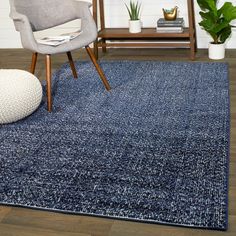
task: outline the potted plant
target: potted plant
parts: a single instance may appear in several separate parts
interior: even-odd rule
[[[140,13],[141,4],[139,2],[135,2],[131,0],[130,1],[129,6],[126,4],[125,4],[129,14],[130,19],[129,22],[129,32],[132,33],[137,33],[141,32],[141,28]]]
[[[230,2],[225,2],[222,7],[218,8],[217,6],[218,0],[197,0],[198,4],[201,9],[200,14],[203,20],[199,24],[205,31],[209,33],[213,40],[209,45],[209,59],[223,59],[225,55],[225,42],[231,34],[231,26],[230,24],[232,20],[236,19],[236,7]]]

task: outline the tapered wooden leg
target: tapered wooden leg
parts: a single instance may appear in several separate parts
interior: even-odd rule
[[[38,53],[36,52],[35,51],[32,55],[32,58],[30,71],[33,75],[35,73],[35,69],[37,60]]]
[[[104,73],[101,68],[97,62],[97,61],[94,54],[90,48],[91,47],[87,46],[85,47],[87,52],[91,59],[98,73],[99,74],[102,81],[105,87],[108,91],[111,89],[109,84],[106,78]]]
[[[51,55],[46,55],[46,85],[47,101],[47,108],[50,113],[52,110],[52,103],[51,86]]]
[[[77,73],[73,60],[72,56],[70,51],[66,53],[68,54],[67,55],[70,65],[74,78],[78,78]]]

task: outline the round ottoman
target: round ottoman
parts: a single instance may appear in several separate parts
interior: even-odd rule
[[[0,124],[11,123],[19,120],[33,113],[37,109],[41,102],[42,98],[42,88],[41,84],[37,78],[32,74],[26,71],[14,69],[0,69]]]

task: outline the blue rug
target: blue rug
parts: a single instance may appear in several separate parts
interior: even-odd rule
[[[17,123],[0,126],[0,203],[7,205],[20,206],[74,213],[156,223],[224,230],[227,228],[227,210],[229,147],[229,119],[228,66],[223,63],[184,63],[140,61],[125,61],[121,62],[101,62],[112,88],[111,92],[106,92],[92,65],[88,62],[76,63],[79,79],[73,79],[69,65],[66,64],[54,74],[53,84],[54,106],[52,114],[46,111],[46,104],[42,103],[38,111],[29,117]]]

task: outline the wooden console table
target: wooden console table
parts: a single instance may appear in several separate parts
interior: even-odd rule
[[[184,33],[157,33],[155,28],[142,28],[142,32],[138,33],[129,33],[129,28],[106,28],[105,23],[104,4],[103,0],[93,0],[93,16],[97,25],[98,21],[98,7],[100,12],[100,22],[101,28],[98,33],[98,37],[94,45],[94,51],[97,58],[98,58],[98,47],[102,47],[102,51],[105,52],[107,47],[176,47],[184,47],[190,49],[190,57],[193,61],[195,58],[195,53],[197,48],[196,43],[195,16],[194,18],[194,5],[193,0],[187,0],[188,15],[188,19],[189,27],[184,29]],[[125,43],[117,42],[117,40],[130,41]],[[161,44],[160,39],[162,42]]]

